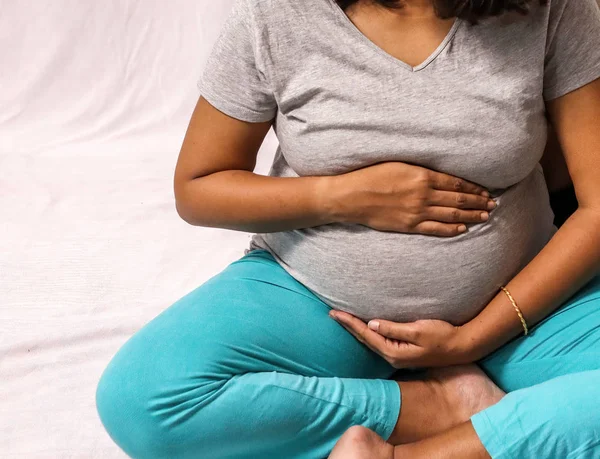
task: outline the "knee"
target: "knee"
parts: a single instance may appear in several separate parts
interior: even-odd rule
[[[346,430],[343,436],[349,442],[355,444],[361,444],[373,442],[378,436],[375,432],[363,426],[358,425],[354,425]]]
[[[215,429],[209,415],[214,412],[215,395],[226,383],[229,376],[220,362],[224,357],[220,350],[211,347],[210,335],[198,332],[196,326],[189,326],[189,317],[182,310],[189,304],[182,301],[168,309],[137,332],[118,350],[100,376],[95,391],[95,405],[100,420],[111,439],[130,457],[148,459],[189,457],[193,452],[210,444]]]
[[[329,459],[369,459],[375,457],[390,457],[393,452],[393,445],[386,443],[377,433],[365,427],[356,425],[349,428],[340,438],[331,452]]]
[[[191,395],[189,384],[177,384],[173,375],[162,373],[151,364],[152,356],[140,361],[140,356],[126,355],[122,351],[109,364],[103,372],[97,384],[95,394],[95,405],[100,420],[111,439],[130,457],[147,459],[184,457],[194,447],[190,442],[202,442],[202,426],[209,426],[209,421],[203,419],[204,415],[202,409],[194,410],[192,425],[196,429],[192,435],[184,435],[190,415],[190,405],[195,401],[190,398],[203,388],[197,389]]]
[[[126,367],[113,359],[103,372],[96,387],[95,398],[96,409],[100,419],[106,431],[113,441],[128,455],[133,458],[152,458],[163,457],[160,450],[161,445],[156,440],[165,438],[161,430],[160,422],[147,411],[147,400],[141,390],[136,388],[136,384],[142,384],[137,375],[128,371]]]

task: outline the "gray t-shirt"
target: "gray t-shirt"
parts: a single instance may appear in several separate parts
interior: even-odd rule
[[[258,248],[269,250],[284,269],[332,307],[352,313],[364,319],[380,318],[403,322],[435,317],[458,325],[472,319],[492,297],[538,253],[556,231],[540,161],[548,137],[544,102],[564,95],[600,77],[600,12],[595,0],[551,0],[546,8],[533,1],[530,16],[508,15],[473,25],[458,19],[440,46],[421,64],[414,68],[388,54],[358,30],[334,0],[236,0],[198,82],[202,96],[219,110],[235,118],[251,122],[273,120],[279,144],[269,175],[290,177],[339,174],[384,161],[403,161],[458,176],[489,188],[499,204],[487,223],[469,225],[469,232],[452,238],[379,231],[362,225],[337,223],[289,231],[254,234],[245,252]]]

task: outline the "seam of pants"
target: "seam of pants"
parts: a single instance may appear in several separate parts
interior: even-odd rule
[[[294,289],[293,289],[288,286],[277,283],[263,279],[258,279],[250,277],[237,277],[236,280],[247,280],[255,282],[259,282],[267,284],[293,292],[293,293],[301,295],[313,301],[317,301],[319,304],[323,304],[329,308],[331,307],[314,296],[310,296],[304,292]]]
[[[400,408],[398,403],[394,403],[394,407],[389,407],[385,405],[380,409],[376,419],[368,419],[368,413],[360,414],[361,420],[358,424],[374,424],[376,426],[376,433],[386,440],[391,436],[398,418],[392,423],[388,423],[388,419],[384,419],[386,414],[393,415],[396,406]],[[277,384],[271,383],[272,386],[302,395],[320,401],[320,402],[331,403],[349,410],[356,413],[356,408],[345,404],[330,400],[325,399],[294,389]],[[393,380],[380,380],[386,385],[386,381],[396,384]],[[399,397],[395,397],[395,399],[399,399]]]

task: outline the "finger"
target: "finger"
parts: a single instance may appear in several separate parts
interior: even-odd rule
[[[374,331],[370,330],[366,324],[353,316],[343,312],[335,311],[336,320],[350,333],[359,341],[363,343],[374,352],[380,355],[393,366],[397,368],[402,368],[413,365],[422,355],[423,349],[416,345],[406,342],[388,338]]]
[[[434,189],[446,191],[452,191],[484,196],[488,197],[489,193],[485,188],[463,179],[446,174],[433,171],[432,177]]]
[[[421,339],[422,334],[420,329],[413,323],[400,323],[384,320],[377,319],[369,321],[368,328],[385,337],[419,346],[421,343]]]
[[[496,207],[496,203],[491,199],[481,196],[466,193],[445,191],[433,190],[430,194],[429,201],[428,199],[430,205],[463,209],[491,210]]]
[[[384,337],[384,341],[379,341],[379,338],[375,339],[377,334],[375,331],[372,339],[369,335],[361,335],[347,325],[340,321],[339,323],[351,334],[359,341],[365,345],[374,352],[380,355],[389,363],[396,368],[401,368],[413,366],[422,356],[423,352],[423,348],[414,344],[397,340],[392,338]]]
[[[464,233],[468,230],[465,224],[452,224],[436,222],[437,221],[426,220],[414,226],[412,232],[427,235],[443,237],[454,237]]]
[[[448,223],[481,223],[489,220],[489,213],[486,211],[481,211],[465,210],[447,207],[431,206],[426,211],[426,217],[431,220]]]
[[[388,360],[389,358],[385,349],[381,349],[377,346],[373,344],[353,329],[343,322],[339,321],[340,325],[343,327],[360,342],[365,345],[374,352],[380,355],[385,359]]]
[[[368,328],[367,324],[361,320],[349,314],[335,310],[334,318],[360,341],[369,346],[373,350],[383,356],[387,355],[388,352],[386,339],[378,333]]]

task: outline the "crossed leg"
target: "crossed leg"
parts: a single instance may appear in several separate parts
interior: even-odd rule
[[[137,332],[121,347],[101,375],[96,392],[98,414],[108,434],[132,459],[191,459],[201,458],[252,459],[260,457],[308,459],[324,459],[347,429],[359,425],[396,444],[420,440],[445,430],[466,420],[481,407],[481,400],[498,397],[498,389],[476,365],[460,374],[449,374],[427,381],[412,380],[394,381],[396,369],[357,340],[328,316],[329,307],[293,278],[266,251],[254,251],[238,260],[166,309]],[[466,385],[481,396],[466,401],[455,388]]]
[[[537,325],[528,336],[515,339],[478,363],[493,381],[508,394],[495,403],[471,416],[469,420],[428,438],[394,447],[364,427],[353,427],[344,434],[330,455],[330,459],[379,459],[427,458],[494,459],[525,458],[600,459],[600,277],[596,277],[571,299]]]

